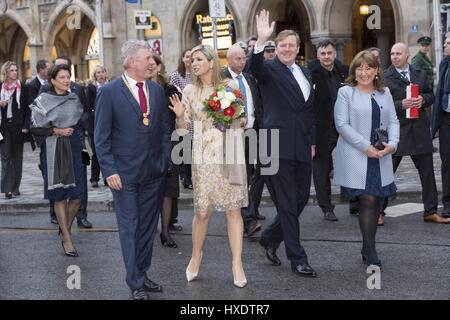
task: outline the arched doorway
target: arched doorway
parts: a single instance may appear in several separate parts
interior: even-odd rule
[[[311,27],[310,23],[314,16],[311,12],[311,7],[305,5],[304,1],[300,0],[260,0],[255,2],[255,5],[250,12],[249,20],[250,30],[252,30],[252,34],[256,34],[255,16],[263,9],[269,10],[270,14],[270,20],[276,22],[276,29],[273,35],[274,38],[280,31],[287,29],[291,29],[295,31],[300,35],[301,43],[300,51],[298,57],[299,63],[303,64],[314,57],[314,49],[311,42]]]
[[[185,18],[182,25],[181,41],[182,45],[182,49],[187,48],[192,48],[197,45],[202,44],[212,44],[212,26],[211,19],[209,16],[209,11],[208,0],[194,0],[196,1],[191,1],[185,11]],[[218,51],[222,66],[226,64],[226,52],[229,47],[237,41],[235,40],[239,37],[240,31],[239,18],[229,2],[230,1],[226,1],[227,18],[217,20],[218,36]]]
[[[29,51],[27,46],[28,38],[23,29],[14,20],[7,16],[2,16],[0,19],[0,62],[3,63],[6,61],[13,61],[17,63],[19,70],[19,77],[22,79],[26,79],[31,78],[31,68],[29,58]]]
[[[353,56],[365,49],[372,47],[378,47],[381,51],[381,59],[383,68],[386,68],[390,63],[390,49],[396,40],[395,28],[396,22],[393,8],[390,0],[359,0],[354,3],[352,15],[352,52]],[[375,25],[370,25],[371,21],[377,22],[376,19],[377,12],[369,14],[367,11],[368,6],[376,6],[379,11],[379,27]],[[368,25],[368,19],[371,20]]]
[[[96,43],[92,41],[93,34],[95,37],[95,15],[89,6],[79,0],[66,1],[60,2],[50,17],[44,33],[44,41],[46,49],[53,56],[66,56],[71,59],[73,66],[73,80],[85,80],[90,78],[89,69],[90,65],[98,64],[98,51],[92,50]]]

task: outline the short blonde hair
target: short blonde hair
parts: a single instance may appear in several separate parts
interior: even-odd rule
[[[0,78],[2,82],[6,81],[8,78],[8,74],[12,66],[16,66],[17,68],[17,64],[15,62],[11,61],[6,61],[1,67],[0,74]]]
[[[294,36],[296,38],[297,46],[300,47],[300,44],[301,42],[299,34],[293,30],[291,30],[287,29],[289,30],[284,30],[279,33],[276,38],[275,41],[276,46],[278,46],[278,43],[283,40],[290,36]]]
[[[107,72],[106,68],[104,66],[100,65],[96,65],[94,68],[92,75],[92,79],[96,81],[97,81],[96,76],[97,71],[101,70],[102,71]]]
[[[223,82],[223,77],[221,71],[218,54],[211,46],[207,45],[201,45],[194,47],[191,51],[191,58],[196,52],[200,52],[204,54],[208,61],[213,61],[213,68],[212,83],[215,88],[217,86]],[[201,80],[192,73],[192,83],[198,87],[202,87]]]

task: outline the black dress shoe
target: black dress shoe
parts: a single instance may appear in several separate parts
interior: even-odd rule
[[[258,212],[256,214],[256,219],[259,220],[265,220],[266,218],[266,217],[262,215]]]
[[[161,244],[166,247],[173,248],[177,248],[177,245],[175,241],[171,238],[168,239],[163,236],[163,234],[160,234],[160,236]]]
[[[8,199],[12,199],[12,193],[11,192],[7,192],[6,194],[5,192],[5,198]]]
[[[324,213],[324,218],[325,220],[334,222],[338,221],[338,219],[334,213],[333,211],[329,211]]]
[[[163,292],[163,287],[149,279],[147,275],[145,275],[144,285],[143,289],[147,292]]]
[[[291,266],[293,272],[301,276],[310,277],[314,278],[317,277],[317,274],[308,263],[303,263],[305,264],[300,264],[296,266]]]
[[[277,249],[273,247],[266,245],[261,239],[260,244],[265,248],[266,252],[266,256],[270,262],[271,261],[275,266],[280,266],[281,264],[281,260],[277,257],[276,252]]]
[[[12,195],[16,196],[20,196],[21,195],[20,191],[16,191],[12,193],[14,194]]]
[[[59,223],[56,217],[57,216],[51,216],[50,220],[51,224],[53,224],[58,225]]]
[[[78,220],[77,219],[77,223],[78,227],[83,228],[89,229],[92,228],[92,224],[85,218],[82,219]]]
[[[91,184],[92,188],[98,188],[99,186],[97,181],[92,181]]]
[[[132,291],[132,299],[135,300],[149,300],[149,296],[148,298],[147,292],[144,288],[145,287],[135,290]]]
[[[173,223],[169,224],[169,230],[172,231],[182,231],[183,229],[183,227],[178,223]]]
[[[185,179],[184,178],[183,183],[184,188],[189,189],[193,189],[193,185],[191,179]]]

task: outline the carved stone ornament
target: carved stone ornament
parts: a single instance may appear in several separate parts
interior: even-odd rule
[[[6,11],[8,6],[7,1],[8,0],[0,0],[0,14],[4,14]]]

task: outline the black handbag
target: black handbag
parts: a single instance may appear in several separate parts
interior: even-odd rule
[[[88,152],[86,151],[82,151],[82,161],[83,165],[88,166],[90,165],[90,161],[91,159]]]
[[[388,133],[387,131],[383,129],[377,128],[374,132],[374,140],[373,138],[374,143],[373,145],[376,149],[381,150],[383,150],[385,147],[383,143],[388,143]]]

